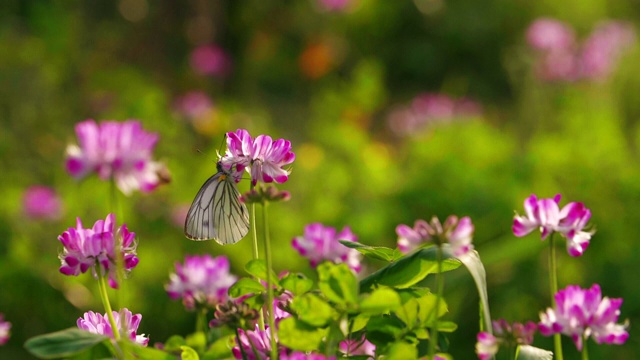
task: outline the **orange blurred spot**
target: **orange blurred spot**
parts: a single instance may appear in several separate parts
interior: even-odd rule
[[[334,53],[331,47],[323,43],[316,43],[308,45],[299,58],[299,66],[303,74],[310,79],[317,79],[328,73],[332,68],[334,64]]]
[[[219,131],[221,119],[221,114],[217,110],[213,108],[207,111],[193,119],[192,122],[194,128],[199,134],[206,135],[216,135]]]

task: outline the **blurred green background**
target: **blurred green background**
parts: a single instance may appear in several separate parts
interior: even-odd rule
[[[144,315],[139,332],[150,334],[151,343],[194,331],[195,314],[185,312],[181,303],[170,300],[163,289],[170,273],[185,254],[225,254],[231,258],[233,272],[240,275],[251,253],[249,240],[228,247],[188,241],[174,218],[188,206],[202,183],[215,171],[216,151],[222,147],[224,132],[246,127],[253,136],[263,133],[290,140],[297,156],[289,182],[279,187],[292,193],[291,201],[269,207],[276,269],[310,272],[306,261],[289,244],[311,222],[352,229],[362,243],[395,246],[395,225],[454,214],[471,216],[476,227],[474,242],[486,266],[492,316],[515,321],[535,320],[549,303],[546,247],[537,234],[517,239],[510,230],[515,210],[522,213],[522,201],[533,192],[544,198],[563,193],[562,203],[582,201],[592,210],[596,232],[585,255],[576,259],[559,250],[560,288],[572,283],[586,287],[599,282],[605,295],[624,298],[622,318],[631,320],[630,338],[625,346],[589,346],[592,359],[635,359],[640,349],[634,325],[640,322],[639,249],[640,185],[639,143],[640,139],[640,63],[636,46],[628,49],[605,79],[549,82],[535,76],[535,53],[526,45],[525,32],[530,23],[541,16],[558,18],[573,27],[581,40],[603,19],[620,19],[636,25],[640,20],[640,9],[635,1],[575,0],[564,1],[460,0],[351,0],[330,10],[321,0],[277,1],[158,1],[138,0],[56,1],[4,0],[0,5],[0,159],[3,171],[0,204],[0,310],[13,325],[11,340],[0,348],[1,359],[30,358],[21,346],[28,337],[69,327],[87,310],[102,311],[95,282],[90,276],[66,277],[58,273],[59,234],[74,225],[78,215],[87,226],[109,213],[109,185],[91,176],[77,183],[63,169],[66,144],[76,142],[73,124],[86,119],[140,119],[147,130],[161,134],[154,156],[168,165],[173,181],[152,193],[119,198],[125,223],[138,234],[140,263],[125,286],[128,309]],[[471,278],[462,269],[446,276],[446,294],[450,309],[449,318],[461,326],[451,337],[451,354],[457,359],[473,359],[478,320],[477,296]],[[415,97],[424,92],[444,94],[454,99],[473,98],[483,109],[404,133],[392,130],[392,113],[408,108]],[[26,217],[22,205],[25,190],[34,184],[54,187],[63,202],[63,214],[58,220],[39,220]],[[214,43],[228,55],[228,63],[217,74],[200,74],[190,61],[193,49]],[[194,90],[206,94],[213,102],[194,114],[181,108],[180,97]],[[565,338],[565,357],[577,360],[576,348]],[[537,335],[535,345],[551,349],[551,340]],[[381,264],[368,263],[368,272]]]

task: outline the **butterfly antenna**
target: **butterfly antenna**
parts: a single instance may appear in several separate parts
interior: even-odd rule
[[[217,152],[218,158],[222,158],[222,156],[220,154],[223,149],[224,145],[226,142],[227,134],[225,133],[223,137],[223,141],[221,143],[219,148]]]

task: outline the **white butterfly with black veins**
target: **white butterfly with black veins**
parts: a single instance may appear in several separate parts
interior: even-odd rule
[[[186,217],[184,231],[187,238],[198,241],[209,240],[213,239],[221,245],[232,244],[242,239],[249,232],[249,221],[248,212],[245,204],[239,201],[240,194],[230,173],[224,169],[219,161],[217,167],[218,172],[207,180],[198,192],[190,208]]]

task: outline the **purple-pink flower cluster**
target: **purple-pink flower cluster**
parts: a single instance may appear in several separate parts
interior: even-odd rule
[[[52,188],[44,186],[39,186],[35,185],[28,188],[25,192],[23,198],[23,207],[25,215],[30,218],[33,219],[56,220],[61,218],[62,214],[62,204],[60,198]]]
[[[197,73],[203,75],[208,75],[220,78],[226,77],[231,72],[232,66],[232,61],[227,52],[217,45],[213,44],[203,45],[196,48],[192,51],[190,58],[190,63],[193,70]]]
[[[336,356],[327,356],[323,354],[314,352],[308,353],[303,352],[299,351],[294,351],[289,354],[285,352],[279,354],[279,359],[282,360],[336,360]]]
[[[247,170],[251,175],[251,179],[253,186],[259,181],[265,183],[283,183],[287,181],[290,171],[283,168],[283,167],[292,163],[295,159],[295,155],[291,150],[291,142],[284,139],[273,140],[269,135],[259,135],[254,140],[245,129],[239,129],[235,132],[231,132],[227,133],[227,143],[228,149],[225,155],[221,160],[221,164],[226,170],[231,171],[234,178],[239,181],[244,170]]]
[[[186,308],[192,310],[198,305],[204,305],[212,308],[219,304],[228,300],[228,288],[236,282],[237,277],[229,273],[229,260],[224,256],[219,256],[215,258],[208,255],[197,256],[186,256],[184,263],[175,263],[176,273],[170,274],[170,281],[165,288],[170,297],[175,300],[181,298]]]
[[[318,5],[323,9],[327,11],[337,12],[344,11],[347,9],[352,2],[352,0],[317,0]]]
[[[423,93],[416,96],[408,106],[400,107],[391,112],[388,118],[388,122],[392,131],[399,135],[408,135],[439,123],[448,123],[454,121],[452,120],[479,116],[482,112],[482,108],[480,104],[469,98],[465,98],[455,99],[445,94],[433,93]]]
[[[567,251],[572,256],[581,256],[588,247],[593,231],[583,231],[591,216],[591,211],[580,202],[572,202],[566,205],[561,210],[558,206],[562,195],[558,194],[553,198],[548,198],[538,199],[536,195],[532,195],[524,201],[525,216],[516,215],[514,219],[512,230],[516,236],[520,237],[524,236],[537,229],[540,229],[542,240],[546,239],[552,232],[557,232],[563,235],[567,240]]]
[[[12,324],[9,322],[4,320],[4,314],[0,313],[0,345],[3,345],[7,343],[10,337],[10,331]]]
[[[116,230],[115,225],[115,218],[114,214],[109,214],[106,219],[96,221],[93,227],[88,229],[83,228],[81,219],[77,218],[76,228],[70,228],[58,237],[65,248],[59,256],[61,262],[60,273],[76,276],[91,269],[94,276],[108,276],[110,287],[118,288],[116,264],[117,260],[116,248],[120,249],[125,272],[128,272],[138,264],[139,260],[136,253],[135,233],[129,231],[125,223]]]
[[[87,120],[77,124],[75,129],[79,145],[69,145],[66,150],[66,168],[69,174],[79,179],[94,171],[103,181],[113,179],[120,190],[127,195],[136,189],[147,193],[153,190],[160,184],[167,181],[167,171],[163,164],[152,160],[153,150],[159,138],[157,134],[145,132],[139,121],[131,120],[123,122],[105,121],[98,124],[93,120]]]
[[[635,41],[635,32],[629,24],[619,21],[609,21],[599,24],[582,44],[578,43],[573,30],[569,25],[556,19],[546,18],[540,18],[532,23],[528,29],[526,35],[527,41],[532,48],[538,52],[536,67],[537,76],[548,81],[573,81],[584,79],[601,80],[609,76],[614,70],[617,63],[622,55]]]
[[[492,321],[494,334],[487,332],[481,332],[477,335],[476,352],[480,360],[487,360],[493,357],[498,351],[501,345],[512,349],[521,345],[529,345],[533,343],[533,338],[538,326],[535,323],[530,321],[524,324],[516,322],[510,323],[503,319]]]
[[[269,359],[271,350],[271,335],[268,327],[265,327],[265,331],[260,330],[259,326],[256,324],[254,330],[248,330],[238,329],[239,344],[237,339],[236,342],[236,346],[231,350],[236,359],[243,359],[243,352],[247,360],[256,360]]]
[[[338,234],[335,228],[323,225],[320,223],[313,223],[308,225],[304,229],[304,235],[296,237],[292,240],[292,246],[303,256],[309,259],[311,266],[315,267],[320,263],[324,261],[328,261],[336,263],[346,263],[353,271],[358,272],[361,270],[361,254],[356,250],[342,245],[338,240],[342,240],[354,242],[358,241],[356,235],[352,233],[349,227],[344,227]]]
[[[492,358],[498,352],[499,348],[499,343],[497,338],[493,335],[487,332],[481,332],[477,334],[476,353],[480,360],[488,360]]]
[[[574,342],[578,350],[582,350],[583,340],[591,337],[599,344],[603,343],[612,344],[623,344],[629,337],[626,326],[617,323],[623,299],[619,298],[610,299],[602,296],[599,284],[595,284],[589,289],[583,289],[578,286],[571,285],[557,292],[554,297],[556,305],[554,308],[548,308],[545,312],[540,314],[539,330],[544,336],[548,336],[559,333],[570,336]]]
[[[367,340],[364,334],[358,339],[346,339],[340,342],[339,347],[340,352],[341,352],[348,356],[369,356],[369,359],[373,359],[375,356],[376,346]]]
[[[121,334],[125,333],[126,337],[140,345],[147,346],[150,339],[143,334],[137,336],[137,330],[140,324],[142,317],[141,313],[133,315],[131,311],[126,308],[122,308],[121,313],[114,311],[112,312],[118,332]],[[114,335],[112,327],[107,314],[101,314],[91,311],[84,313],[84,317],[78,318],[77,323],[78,328],[95,334],[108,336],[113,339]]]
[[[196,119],[209,113],[213,107],[213,102],[207,94],[201,91],[191,91],[177,98],[174,103],[174,109],[181,115],[190,120]]]
[[[448,242],[451,246],[453,254],[457,257],[463,256],[474,248],[472,242],[474,227],[469,217],[464,217],[459,220],[457,216],[451,215],[446,220],[443,226],[437,217],[433,217],[430,223],[423,220],[417,220],[412,228],[407,225],[401,224],[396,227],[396,232],[398,236],[398,247],[401,252],[407,253],[417,248],[426,243],[431,242],[438,244],[442,244]]]

